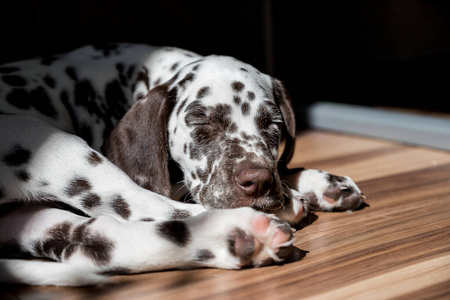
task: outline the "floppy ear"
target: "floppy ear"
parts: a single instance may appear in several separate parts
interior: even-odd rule
[[[282,138],[285,142],[284,150],[279,160],[278,167],[281,170],[287,170],[287,165],[291,159],[293,155],[295,146],[295,137],[296,133],[295,122],[295,118],[293,109],[290,97],[287,92],[285,88],[283,83],[278,79],[272,78],[274,96],[281,111],[284,119],[284,126],[283,131]]]
[[[136,183],[144,188],[165,196],[170,196],[170,183],[168,166],[167,133],[167,123],[174,105],[177,92],[175,88],[169,91],[167,84],[157,86],[149,91],[147,95],[135,103],[132,107],[121,120],[105,141],[103,148],[104,155],[131,177]]]

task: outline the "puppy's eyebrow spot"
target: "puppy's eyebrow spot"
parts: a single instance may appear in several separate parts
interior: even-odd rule
[[[242,82],[238,81],[234,81],[232,84],[232,89],[237,92],[241,92],[244,88],[245,86]]]

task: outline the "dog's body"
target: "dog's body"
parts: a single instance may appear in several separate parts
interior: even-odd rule
[[[79,285],[100,282],[104,278],[101,274],[122,274],[172,268],[199,266],[237,268],[248,265],[258,266],[283,259],[291,248],[292,234],[287,224],[264,214],[270,213],[291,224],[297,223],[306,213],[309,205],[316,210],[352,210],[361,205],[363,196],[351,179],[313,170],[288,172],[286,165],[291,156],[295,132],[295,123],[290,101],[280,82],[231,57],[217,56],[203,57],[191,52],[174,48],[159,48],[142,45],[120,44],[100,49],[88,46],[60,56],[8,64],[0,67],[0,254],[8,259],[0,259],[0,280],[36,284]],[[173,201],[180,187],[173,189],[173,183],[182,182],[196,205]],[[55,261],[22,260],[26,257],[47,258]],[[279,157],[278,148],[281,140],[285,141],[285,149]],[[294,191],[281,184],[282,179],[288,181]]]

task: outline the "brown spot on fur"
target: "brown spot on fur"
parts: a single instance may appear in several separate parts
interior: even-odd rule
[[[30,180],[31,179],[31,175],[26,171],[24,170],[20,170],[16,172],[16,175],[21,181],[26,182]]]
[[[248,100],[252,101],[253,100],[255,99],[255,93],[250,91],[247,93],[247,96]]]
[[[237,92],[241,92],[244,88],[245,86],[242,82],[238,81],[234,81],[232,84],[232,89]]]
[[[80,225],[73,230],[72,237],[72,242],[68,246],[64,255],[66,259],[72,255],[79,248],[83,253],[85,255],[92,260],[98,265],[103,265],[107,264],[110,260],[112,251],[114,246],[112,242],[103,236],[97,233],[92,233],[89,229],[89,225],[93,223],[96,219],[90,219],[90,220]]]
[[[178,68],[179,64],[179,62],[176,62],[178,63],[174,63],[171,67],[170,70],[173,71],[174,71]]]
[[[128,219],[131,214],[131,212],[128,204],[120,195],[116,195],[112,202],[112,206],[115,212],[123,218],[126,219]]]
[[[96,194],[90,193],[82,199],[82,203],[85,208],[90,209],[94,207],[99,206],[101,203],[101,198]]]
[[[248,116],[250,113],[250,106],[248,102],[246,102],[241,105],[241,109],[243,116]]]
[[[39,255],[44,257],[48,257],[60,261],[62,258],[62,253],[70,243],[70,232],[73,225],[69,222],[63,222],[49,229],[47,233],[48,238],[35,244],[34,251]]]
[[[89,183],[87,179],[80,177],[76,177],[70,182],[69,186],[65,189],[66,194],[70,197],[73,197],[91,189],[92,187],[90,183]]]
[[[88,155],[88,161],[91,165],[96,166],[101,163],[102,163],[103,160],[102,160],[101,156],[97,153],[93,151]]]
[[[195,74],[191,73],[188,73],[183,79],[179,81],[179,85],[183,88],[185,88],[186,84],[193,81],[195,78]]]
[[[210,88],[208,87],[204,87],[200,89],[197,94],[197,99],[201,99],[208,95],[210,91]]]
[[[210,260],[215,258],[215,256],[210,250],[204,249],[202,249],[198,251],[194,259],[194,261],[198,262],[202,262]]]

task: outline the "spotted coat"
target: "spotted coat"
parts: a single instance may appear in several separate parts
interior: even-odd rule
[[[111,44],[103,47],[87,46],[65,54],[7,64],[0,67],[0,230],[0,281],[44,285],[80,285],[104,283],[108,275],[136,273],[164,269],[202,266],[224,268],[240,268],[244,266],[259,266],[282,261],[292,248],[292,232],[288,223],[295,225],[307,213],[309,205],[317,210],[351,210],[363,204],[361,193],[350,178],[335,176],[321,171],[300,169],[288,172],[287,163],[292,155],[295,136],[295,120],[289,98],[281,82],[234,58],[216,55],[204,56],[176,48],[129,44]],[[284,151],[279,152],[280,141],[285,143]],[[52,260],[30,260],[25,258],[44,258]]]

